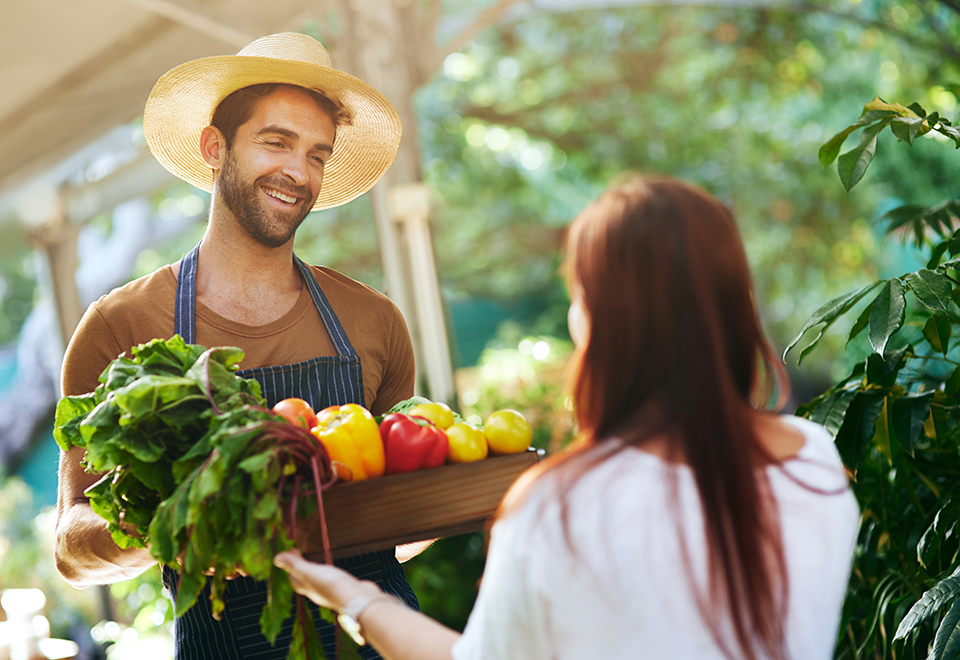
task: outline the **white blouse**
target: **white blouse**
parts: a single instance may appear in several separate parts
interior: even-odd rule
[[[550,478],[539,481],[520,508],[494,525],[480,592],[462,637],[453,645],[454,660],[547,659],[642,659],[687,660],[725,659],[700,615],[682,559],[676,522],[681,521],[695,581],[705,584],[706,554],[698,492],[688,467],[669,464],[649,453],[632,448],[599,465],[579,480],[570,495],[569,530],[577,552],[575,557],[566,545]],[[801,431],[806,441],[797,458],[767,469],[779,509],[789,581],[787,644],[792,659],[831,660],[859,524],[858,508],[832,440],[822,426],[788,415],[783,419]],[[678,503],[671,504],[668,475],[675,471]]]

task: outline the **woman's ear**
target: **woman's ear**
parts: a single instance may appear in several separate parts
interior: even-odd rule
[[[226,156],[226,141],[222,132],[215,126],[209,125],[202,130],[200,137],[200,146],[202,158],[214,170],[220,169]]]

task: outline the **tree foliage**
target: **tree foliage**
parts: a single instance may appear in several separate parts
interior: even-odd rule
[[[960,657],[960,600],[958,525],[960,513],[960,348],[952,328],[960,324],[960,228],[959,201],[948,199],[933,205],[904,204],[883,215],[887,233],[899,233],[926,257],[925,268],[875,282],[824,304],[807,322],[787,350],[796,345],[810,329],[819,327],[821,332],[800,351],[798,361],[816,345],[826,329],[843,316],[859,310],[846,342],[867,336],[871,353],[835,386],[799,409],[798,413],[824,424],[835,437],[836,445],[849,472],[863,515],[853,572],[844,608],[839,657],[927,657],[944,659]],[[888,127],[898,140],[912,146],[920,136],[939,134],[943,142],[960,149],[960,134],[950,120],[915,103],[907,107],[877,98],[865,105],[861,117],[821,146],[820,159],[825,166],[837,161],[840,180],[848,191],[860,181],[873,160],[879,137]],[[844,142],[859,129],[860,141],[841,155]]]
[[[867,284],[884,268],[880,242],[868,219],[885,198],[901,194],[895,172],[883,171],[883,184],[856,198],[844,195],[826,173],[814,167],[817,148],[848,107],[866,97],[905,90],[918,95],[940,54],[867,17],[885,16],[881,4],[839,21],[827,5],[805,5],[800,12],[770,9],[642,7],[531,14],[484,32],[446,60],[442,71],[419,92],[417,103],[425,176],[435,193],[434,226],[442,285],[449,295],[498,298],[542,294],[557,286],[558,251],[565,225],[619,173],[628,170],[671,173],[704,186],[734,207],[751,257],[763,316],[776,343],[785,346],[806,313],[830,292]],[[822,377],[842,353],[842,345],[830,336],[807,377]],[[898,80],[876,86],[876,71],[894,59],[899,65]],[[925,194],[934,187],[923,181],[913,189]]]

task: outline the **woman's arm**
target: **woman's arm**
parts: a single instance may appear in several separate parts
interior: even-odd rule
[[[305,560],[297,550],[278,554],[273,563],[288,572],[294,589],[319,605],[339,612],[360,595],[373,598],[357,617],[363,637],[387,660],[448,660],[452,658],[451,649],[459,634],[428,617],[391,598],[376,598],[382,591],[372,582],[358,580],[348,573],[335,567]]]

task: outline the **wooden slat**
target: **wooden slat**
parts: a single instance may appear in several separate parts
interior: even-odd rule
[[[400,544],[456,535],[481,530],[496,510],[504,494],[521,473],[539,461],[543,451],[530,450],[520,454],[490,458],[480,461],[406,473],[335,486],[324,492],[324,507],[333,555],[337,558],[393,547]],[[309,554],[310,559],[320,559],[316,554]]]

